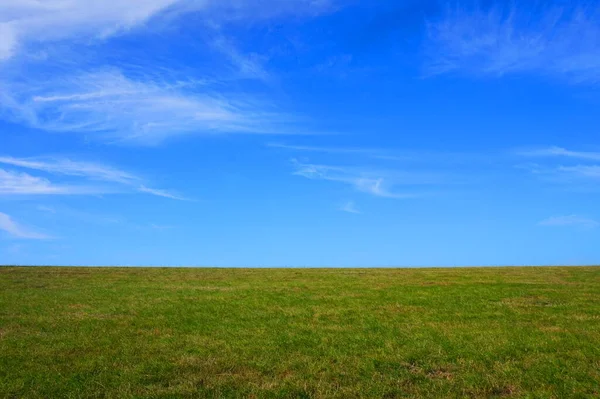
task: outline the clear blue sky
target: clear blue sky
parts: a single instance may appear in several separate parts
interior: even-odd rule
[[[248,0],[135,0],[115,2],[83,0],[10,0],[0,3],[0,264],[286,266],[388,266],[536,264],[600,264],[600,2],[591,1],[453,1],[451,7],[440,1]]]

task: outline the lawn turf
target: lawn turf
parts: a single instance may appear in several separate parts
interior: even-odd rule
[[[420,269],[233,269],[0,267],[0,397],[13,398],[380,398],[600,398],[600,267],[555,267]]]

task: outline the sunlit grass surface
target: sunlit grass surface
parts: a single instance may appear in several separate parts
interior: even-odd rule
[[[1,267],[0,272],[0,397],[82,397],[149,397],[364,398],[437,398],[462,397],[583,398],[600,397],[600,268],[378,269],[250,269],[34,268]]]

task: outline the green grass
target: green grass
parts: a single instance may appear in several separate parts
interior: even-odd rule
[[[137,397],[142,398],[236,398],[452,398],[583,398],[600,397],[600,268],[346,269],[250,269],[32,268],[2,267],[0,271],[0,397],[35,398]]]

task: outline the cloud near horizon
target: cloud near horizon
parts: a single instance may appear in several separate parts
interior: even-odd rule
[[[7,214],[0,212],[0,230],[16,238],[27,239],[33,239],[40,240],[53,238],[49,236],[35,231],[23,226],[16,222]]]

